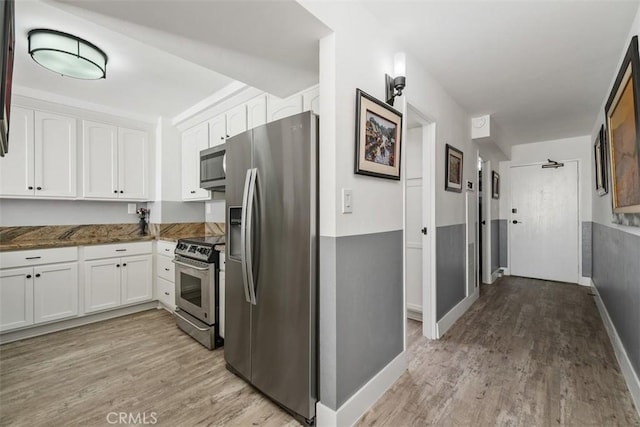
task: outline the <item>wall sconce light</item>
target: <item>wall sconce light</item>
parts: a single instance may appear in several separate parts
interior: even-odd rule
[[[394,73],[395,77],[392,77],[387,74],[385,75],[386,87],[386,94],[385,98],[387,103],[392,106],[394,105],[394,98],[397,96],[401,96],[406,84],[406,72],[405,53],[396,53],[394,56]]]

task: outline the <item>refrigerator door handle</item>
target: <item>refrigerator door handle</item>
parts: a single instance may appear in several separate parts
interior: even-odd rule
[[[249,192],[247,202],[247,216],[245,252],[246,256],[246,270],[250,300],[251,304],[256,305],[255,287],[253,273],[253,241],[252,237],[253,221],[253,210],[255,198],[257,175],[257,167],[251,170],[251,176],[249,186]]]
[[[247,209],[249,193],[249,188],[252,174],[252,170],[248,169],[246,175],[243,196],[241,219],[241,243],[240,254],[242,275],[245,298],[248,303],[251,303],[248,289],[247,268],[247,249],[246,245],[247,241],[246,237],[247,231],[247,215],[248,209]]]

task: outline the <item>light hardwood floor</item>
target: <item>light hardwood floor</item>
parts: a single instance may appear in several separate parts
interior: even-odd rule
[[[588,289],[574,285],[510,278],[482,288],[482,296],[441,341],[430,341],[420,335],[420,323],[410,321],[408,327],[410,368],[370,411],[360,421],[360,425],[402,426],[406,425],[479,426],[510,425],[533,426],[561,425],[572,426],[638,426],[640,422],[620,373],[605,331]],[[6,345],[0,347],[0,425],[57,426],[106,426],[108,412],[155,413],[159,426],[269,426],[298,425],[290,416],[225,369],[222,350],[208,351],[176,328],[172,316],[160,309],[145,312]]]

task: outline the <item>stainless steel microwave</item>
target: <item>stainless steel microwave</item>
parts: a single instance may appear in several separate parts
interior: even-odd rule
[[[200,187],[209,190],[224,191],[226,183],[226,164],[225,143],[202,151],[200,153]]]

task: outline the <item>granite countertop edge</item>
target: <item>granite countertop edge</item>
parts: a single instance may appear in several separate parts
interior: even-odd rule
[[[161,236],[142,235],[140,236],[125,236],[103,237],[97,237],[62,240],[21,241],[17,242],[4,242],[0,243],[0,252],[6,252],[23,250],[42,249],[58,248],[78,246],[88,246],[115,243],[124,243],[159,240],[170,241],[174,242],[181,238],[196,237],[191,235],[179,236]],[[216,250],[224,252],[224,245],[217,245]],[[222,246],[222,250],[217,248]]]

